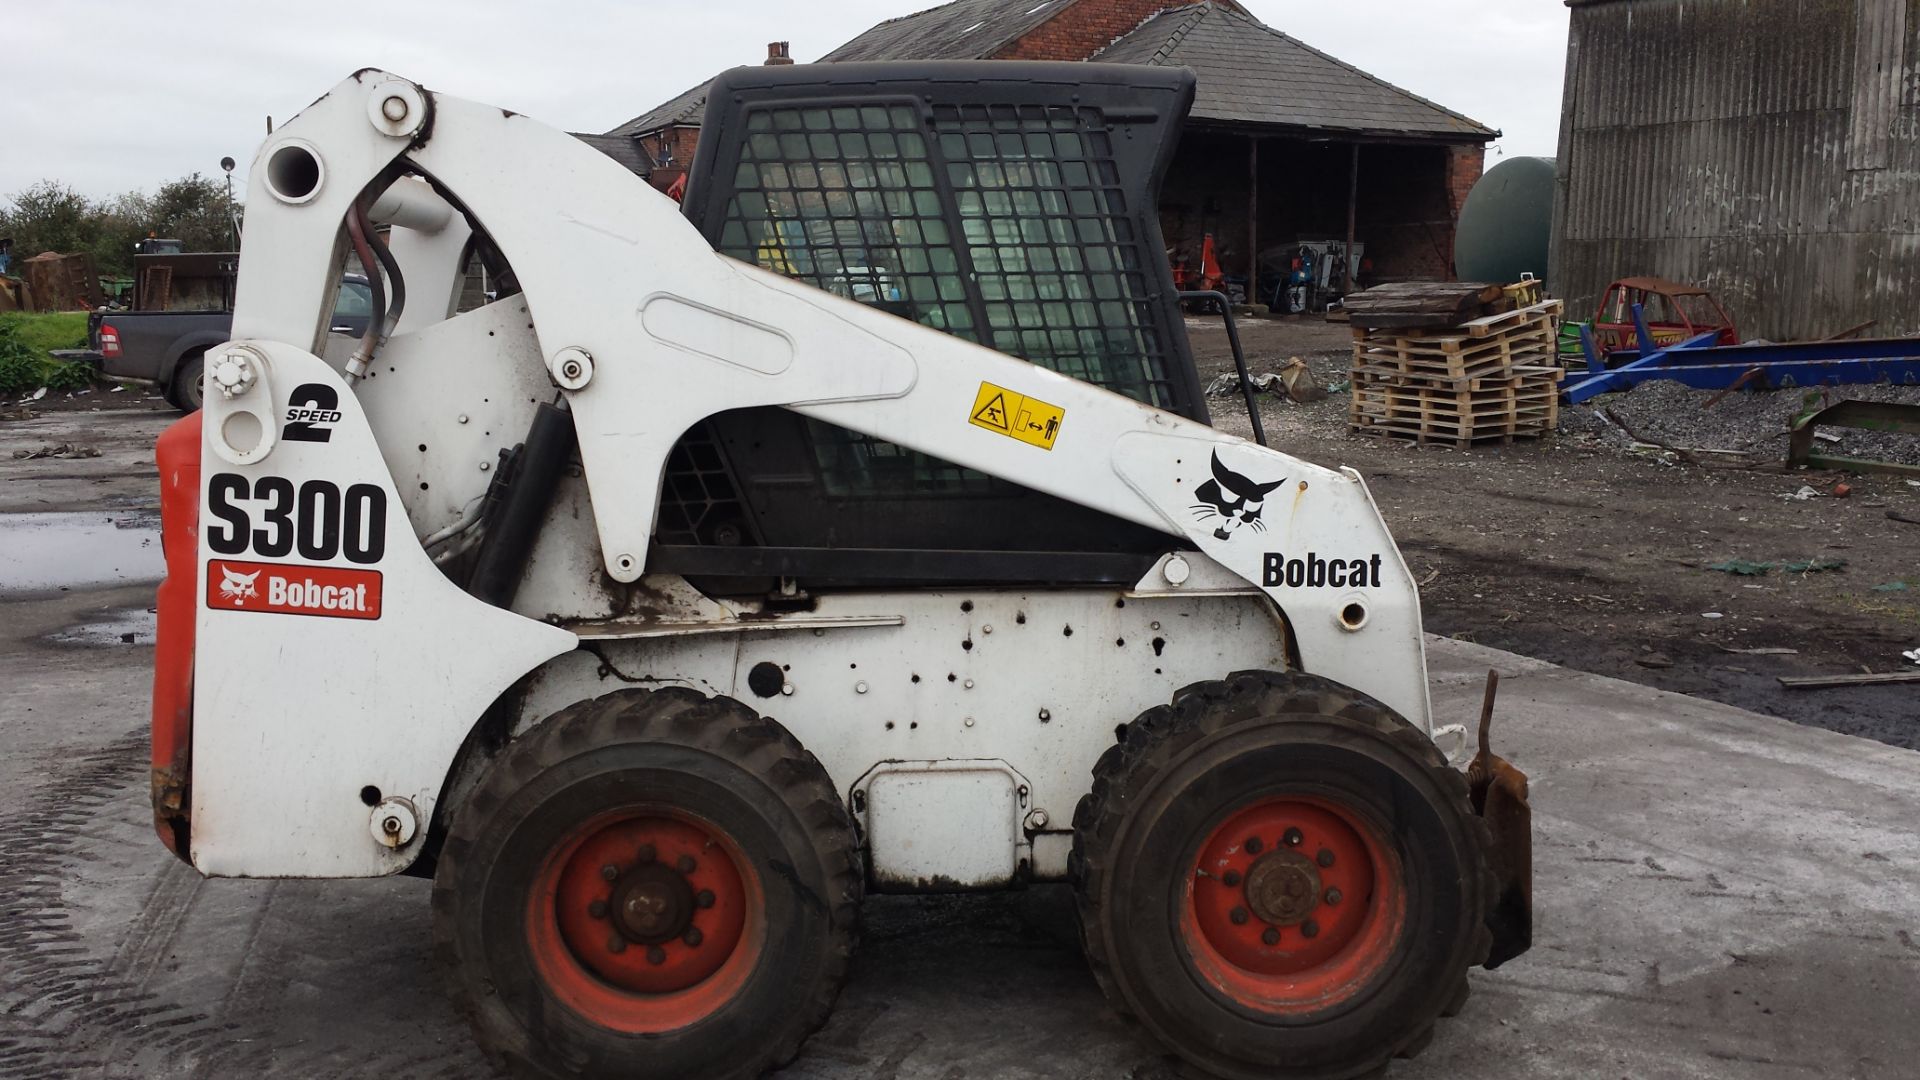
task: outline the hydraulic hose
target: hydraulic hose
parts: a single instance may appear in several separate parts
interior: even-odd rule
[[[356,203],[345,219],[350,240],[369,283],[374,314],[346,366],[346,375],[351,382],[365,377],[384,329],[386,305],[385,289],[379,262],[368,239],[371,232],[364,207]]]

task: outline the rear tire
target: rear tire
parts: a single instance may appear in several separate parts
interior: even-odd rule
[[[1374,1073],[1427,1045],[1435,1018],[1462,1003],[1467,968],[1484,961],[1491,941],[1484,924],[1493,893],[1485,855],[1485,826],[1471,811],[1466,784],[1427,737],[1383,705],[1326,679],[1304,674],[1255,671],[1192,686],[1132,722],[1096,766],[1094,787],[1077,808],[1072,865],[1086,956],[1108,999],[1194,1067],[1235,1080],[1345,1080]]]
[[[203,380],[205,349],[183,356],[176,366],[172,381],[165,390],[165,398],[183,413],[192,414],[203,407]]]
[[[737,701],[671,688],[620,691],[566,708],[503,750],[453,821],[436,872],[433,896],[435,953],[456,1004],[472,1023],[483,1049],[515,1074],[534,1077],[751,1078],[789,1061],[831,1010],[851,957],[862,890],[853,827],[824,769],[784,728]]]

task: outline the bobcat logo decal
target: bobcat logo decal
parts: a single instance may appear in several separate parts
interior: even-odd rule
[[[1270,483],[1259,483],[1227,468],[1221,461],[1216,450],[1211,460],[1212,478],[1195,489],[1196,502],[1191,509],[1202,523],[1218,518],[1213,534],[1216,539],[1229,540],[1244,526],[1263,532],[1265,527],[1261,520],[1264,501],[1271,492],[1285,482],[1285,476]]]
[[[261,572],[257,571],[251,574],[242,575],[222,567],[223,579],[219,586],[219,592],[222,598],[230,599],[237,605],[247,598],[258,596],[255,583]]]

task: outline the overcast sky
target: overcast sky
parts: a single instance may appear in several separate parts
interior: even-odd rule
[[[110,0],[0,1],[9,91],[0,95],[0,198],[43,178],[59,178],[91,197],[144,188],[196,171],[217,177],[222,156],[237,158],[236,188],[264,135],[267,115],[284,120],[359,66],[378,66],[442,91],[514,109],[568,130],[603,132],[726,67],[763,60],[767,41],[790,40],[796,60],[810,61],[880,21],[926,7],[929,0],[696,0],[400,0],[383,3],[282,3],[277,0],[191,0],[138,4]],[[1506,133],[1489,156],[1554,154],[1568,15],[1560,0],[1244,0],[1261,20],[1333,55]]]

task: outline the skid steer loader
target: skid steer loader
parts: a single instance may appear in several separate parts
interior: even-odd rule
[[[594,148],[513,112],[455,99],[374,69],[356,72],[271,135],[252,168],[232,340],[207,353],[204,409],[160,438],[164,547],[153,721],[155,823],[166,846],[209,877],[431,876],[434,950],[457,1003],[496,1062],[533,1076],[752,1077],[789,1060],[826,1017],[847,968],[863,892],[984,890],[1071,881],[1092,972],[1112,1002],[1198,1070],[1226,1077],[1352,1077],[1417,1050],[1467,993],[1467,969],[1524,951],[1528,935],[1525,778],[1482,749],[1470,785],[1434,742],[1416,589],[1362,480],[1209,428],[1155,219],[1155,191],[1194,91],[1189,74],[1134,67],[997,63],[829,66],[739,70],[716,82],[684,211]],[[380,315],[358,342],[327,334],[329,300],[348,260],[366,272]],[[484,269],[485,302],[463,302],[463,283]]]

